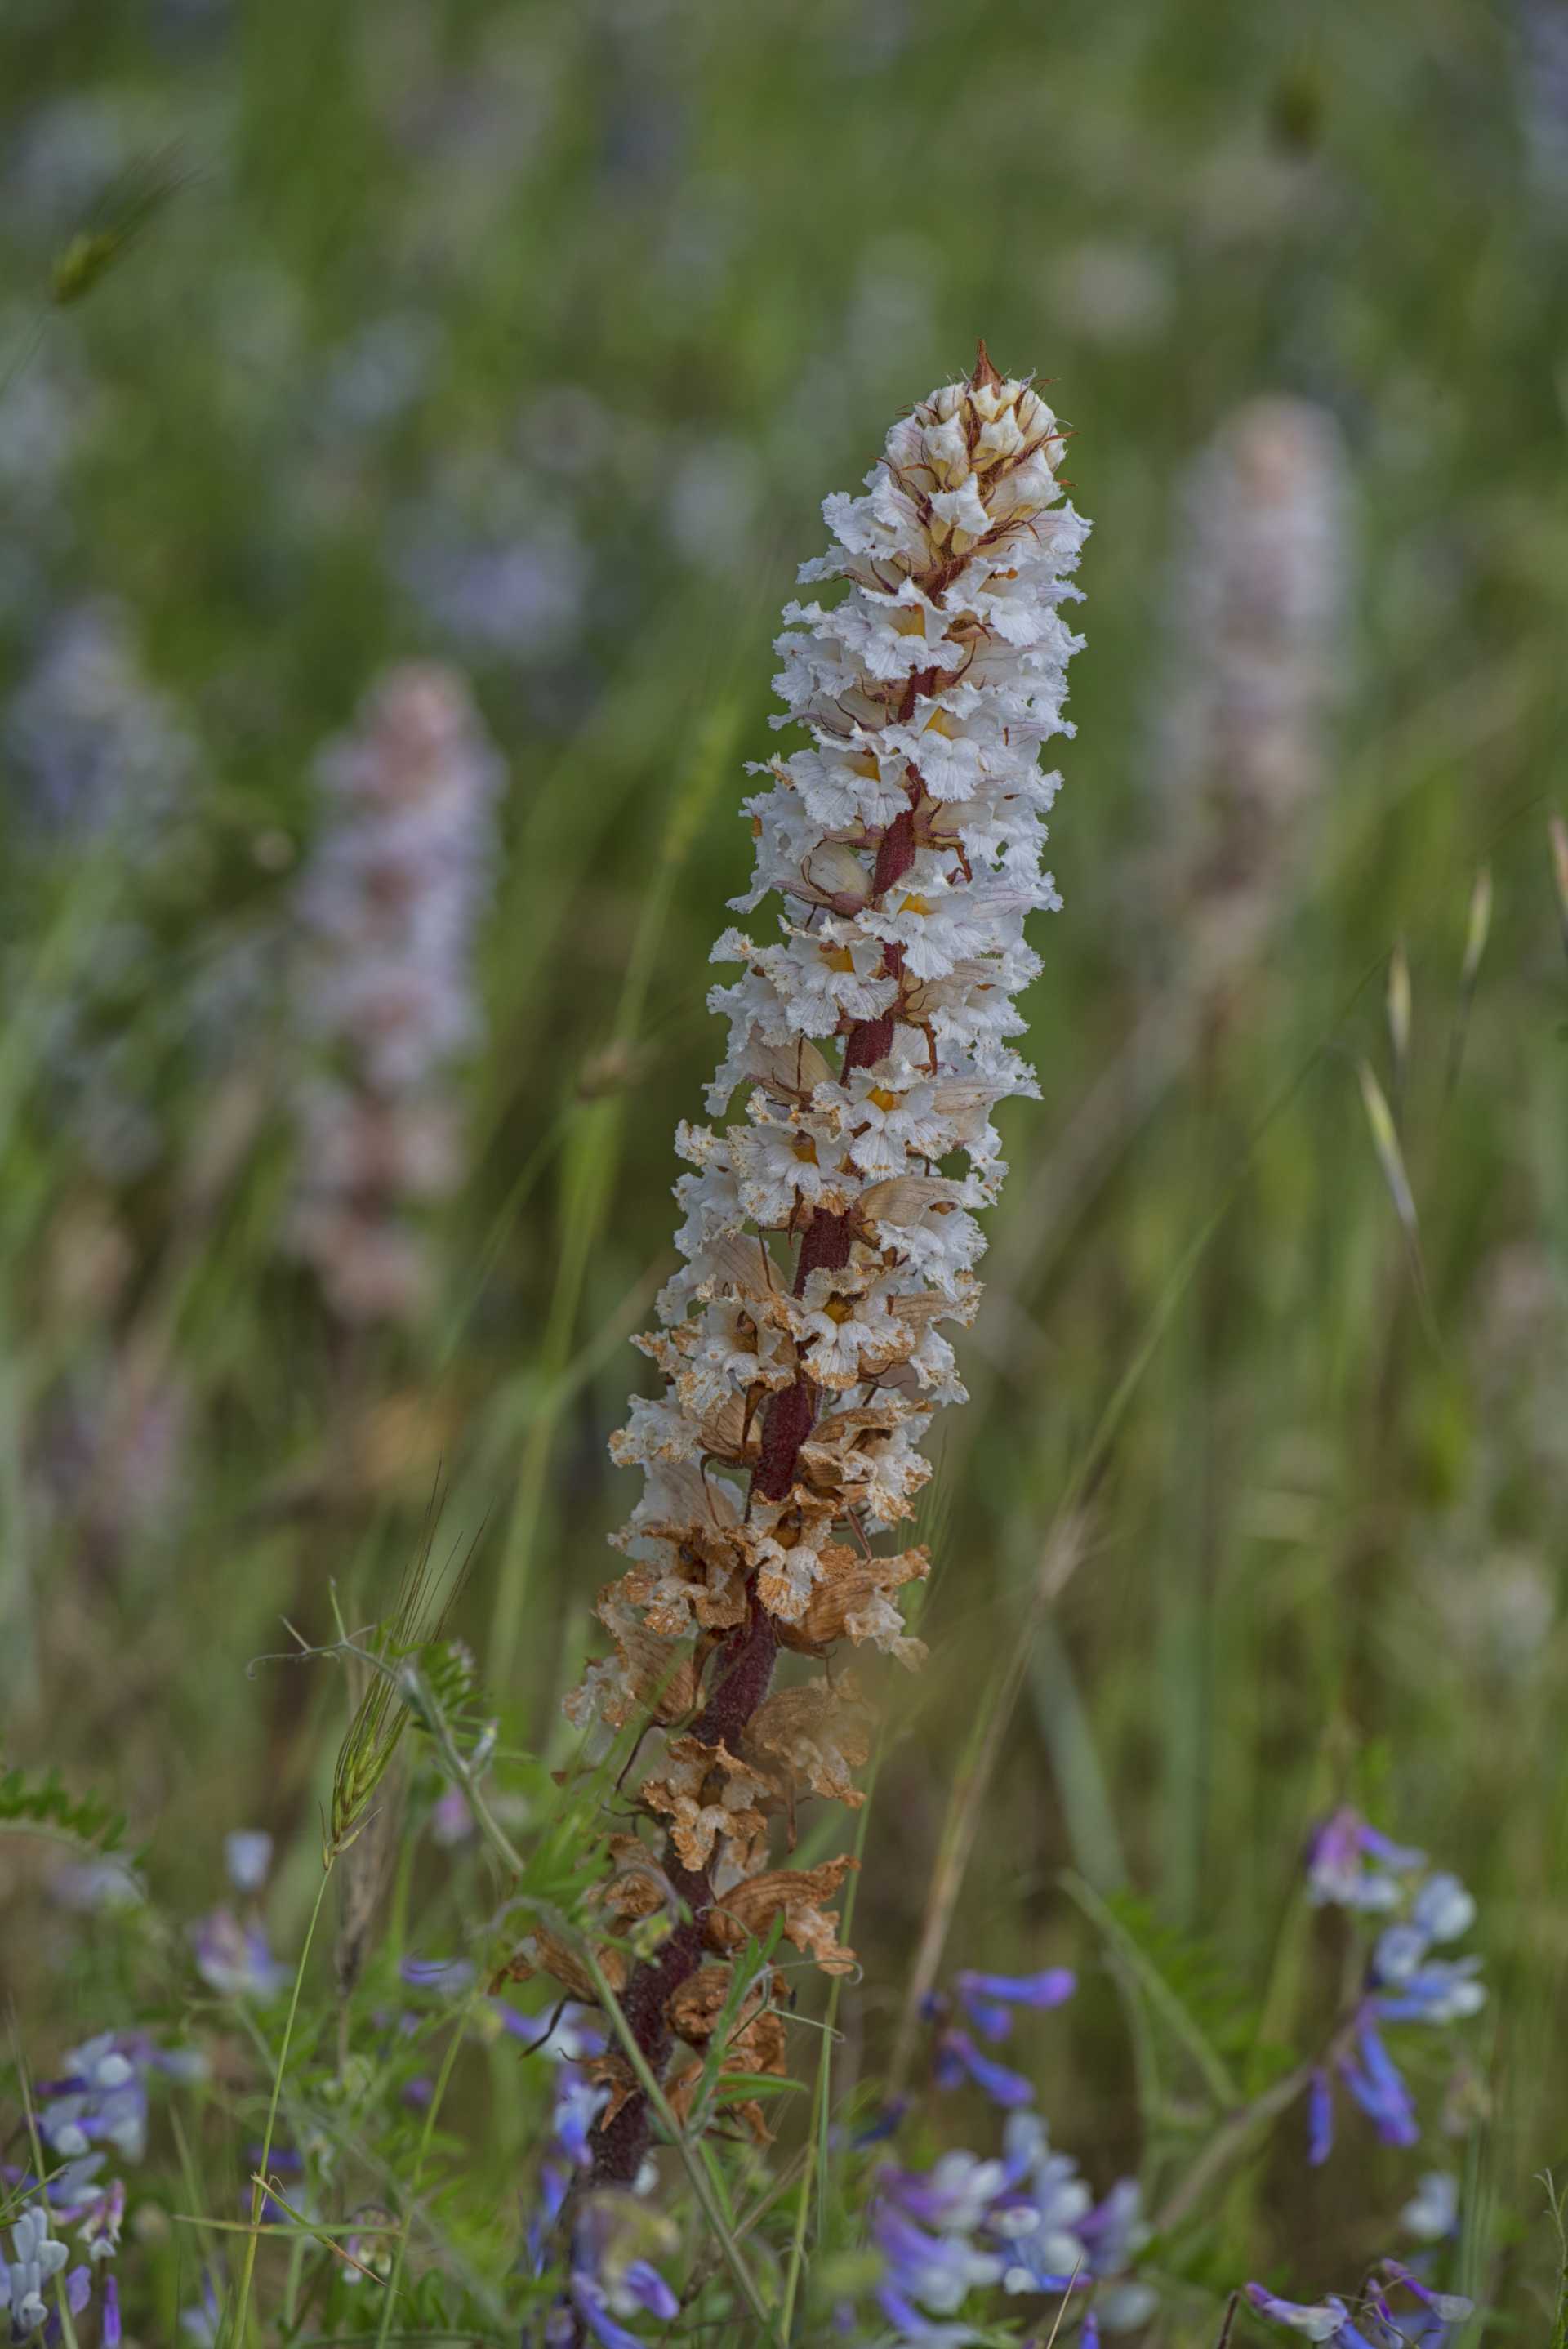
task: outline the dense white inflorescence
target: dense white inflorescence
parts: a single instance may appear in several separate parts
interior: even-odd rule
[[[329,818],[300,891],[299,916],[305,936],[298,996],[302,1021],[325,1049],[331,1070],[313,1080],[301,1099],[303,1145],[294,1235],[298,1251],[316,1267],[333,1306],[349,1321],[407,1318],[423,1301],[428,1270],[422,1237],[406,1210],[451,1191],[462,1170],[459,1108],[449,1083],[452,1061],[474,1041],[480,1019],[471,981],[476,934],[495,850],[491,810],[502,772],[462,678],[446,667],[422,663],[391,670],[368,695],[354,733],[326,748],[319,767]]]
[[[1028,915],[1060,902],[1039,855],[1058,777],[1038,771],[1038,746],[1062,731],[1066,664],[1079,643],[1062,616],[1087,526],[1058,493],[1062,429],[1027,381],[1000,378],[983,357],[974,380],[944,386],[893,428],[863,496],[826,500],[833,547],[800,574],[841,593],[787,607],[777,688],[804,741],[758,770],[768,783],[747,803],[758,848],[743,916],[777,894],[784,908],[772,930],[727,929],[714,954],[740,971],[709,997],[731,1032],[707,1104],[727,1124],[679,1129],[682,1268],[660,1298],[661,1330],[638,1341],[665,1375],[659,1397],[635,1400],[613,1455],[645,1471],[645,1493],[618,1541],[632,1567],[599,1603],[616,1648],[568,1702],[574,1720],[679,1722],[701,1702],[700,1676],[717,1645],[706,1706],[642,1789],[685,1868],[708,1870],[715,1899],[768,1865],[765,1816],[810,1790],[853,1801],[827,1687],[766,1695],[775,1642],[820,1658],[842,1637],[917,1661],[893,1593],[927,1570],[923,1549],[872,1550],[873,1538],[903,1526],[931,1470],[919,1446],[937,1407],[965,1399],[946,1328],[973,1316],[984,1240],[975,1213],[993,1201],[1006,1170],[990,1113],[1001,1099],[1038,1090],[1013,1042],[1024,1025],[1013,999],[1041,967],[1024,933]]]

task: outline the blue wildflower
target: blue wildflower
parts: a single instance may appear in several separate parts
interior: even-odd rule
[[[224,1837],[225,1866],[232,1884],[240,1892],[257,1893],[264,1884],[271,1866],[273,1840],[270,1834],[260,1830],[237,1830]]]
[[[1019,2108],[1033,2102],[1033,2086],[1026,2077],[1006,2068],[979,2051],[966,2032],[949,2027],[940,2033],[934,2054],[934,2073],[937,2085],[944,2088],[959,2085],[967,2076],[995,2102],[1005,2108]]]
[[[954,1982],[956,1995],[973,2026],[988,2039],[997,2043],[1009,2035],[1013,2023],[1013,2009],[1017,2006],[1044,2011],[1063,2003],[1076,1991],[1076,1976],[1067,1968],[1052,1968],[1024,1978],[968,1971],[960,1971]]]

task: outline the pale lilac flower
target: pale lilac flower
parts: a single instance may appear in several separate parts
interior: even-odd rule
[[[225,1865],[232,1885],[241,1892],[258,1893],[265,1882],[271,1864],[274,1838],[270,1834],[261,1830],[242,1830],[230,1833],[224,1838]]]
[[[37,663],[14,698],[5,726],[5,743],[26,783],[26,806],[34,823],[78,847],[94,834],[111,833],[140,858],[161,844],[170,823],[187,799],[197,762],[194,744],[171,698],[146,679],[127,616],[117,604],[102,601],[82,605],[61,618],[46,640]]]
[[[111,1856],[98,1860],[69,1864],[57,1871],[49,1881],[49,1892],[63,1907],[84,1913],[104,1913],[132,1909],[145,1903],[146,1889],[129,1861]]]
[[[265,1935],[259,1923],[243,1927],[229,1909],[220,1907],[190,1930],[198,1970],[204,1980],[222,1995],[265,2000],[278,1995],[293,1978],[293,1969],[273,1956]]]
[[[1315,1905],[1337,1905],[1368,1912],[1397,1909],[1405,1894],[1405,1878],[1426,1864],[1424,1853],[1395,1845],[1352,1809],[1345,1806],[1331,1816],[1315,1833],[1308,1848],[1306,1878],[1308,1897]]]
[[[0,2254],[0,2312],[9,2315],[9,2339],[14,2343],[27,2342],[41,2329],[49,2313],[44,2295],[46,2285],[65,2267],[68,2255],[66,2245],[50,2236],[47,2210],[35,2203],[24,2211],[12,2227],[12,2249],[9,2260]]]
[[[401,1960],[398,1970],[402,1980],[410,1986],[427,1990],[438,1996],[455,1999],[463,1995],[474,1983],[476,1970],[473,1961],[460,1958],[428,1959],[408,1956]]]
[[[1425,2172],[1418,2180],[1417,2191],[1400,2212],[1400,2223],[1408,2234],[1424,2242],[1438,2242],[1457,2231],[1459,2215],[1459,2183],[1454,2174],[1445,2171]]]
[[[431,1834],[436,1843],[443,1848],[451,1848],[471,1840],[476,1830],[472,1812],[462,1789],[456,1785],[447,1785],[431,1813]]]
[[[181,2310],[179,2321],[182,2331],[202,2349],[215,2349],[222,2332],[223,2312],[211,2271],[202,2269],[201,2298],[198,2305]]]
[[[145,2149],[148,2102],[145,2076],[147,2059],[139,2037],[103,2032],[66,2054],[62,2076],[40,2088],[39,2132],[46,2145],[67,2158],[86,2154],[94,2144],[110,2145],[128,2160],[139,2161]]]

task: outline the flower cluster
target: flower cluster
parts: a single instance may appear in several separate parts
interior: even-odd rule
[[[1125,2178],[1097,2205],[1073,2158],[1053,2149],[1029,2080],[977,2054],[972,2033],[997,2043],[1010,2035],[1015,2007],[1043,2011],[1062,2004],[1076,1986],[1069,1971],[1053,1969],[1022,1978],[964,1971],[955,1976],[954,1995],[928,2001],[928,2019],[934,2023],[934,2076],[938,2088],[976,2084],[1006,2115],[1000,2157],[982,2158],[962,2149],[944,2153],[927,2172],[888,2165],[878,2171],[870,2237],[882,2266],[874,2297],[901,2344],[954,2343],[987,2337],[951,2323],[972,2291],[1000,2288],[1006,2295],[1072,2300],[1084,2310],[1079,2342],[1092,2349],[1100,2330],[1130,2329],[1145,2322],[1155,2305],[1151,2290],[1127,2272],[1148,2235],[1138,2182]]]
[[[43,2289],[65,2266],[69,2254],[65,2244],[50,2235],[48,2212],[36,2204],[24,2211],[12,2229],[12,2251],[9,2260],[0,2255],[0,2312],[9,2316],[8,2340],[16,2344],[35,2338],[45,2324],[49,2313]]]
[[[669,2321],[678,2313],[678,2301],[649,2255],[667,2247],[672,2230],[629,2194],[610,2189],[583,2197],[574,2204],[566,2247],[568,2270],[566,2290],[545,2321],[544,2340],[550,2349],[559,2341],[567,2349],[589,2336],[607,2349],[640,2349],[624,2321],[644,2313]],[[573,2189],[584,2179],[592,2168],[591,2130],[612,2094],[609,2086],[595,2085],[583,2064],[603,2054],[606,2041],[592,2017],[569,2010],[552,2026],[543,2048],[556,2062],[552,2125],[526,2239],[534,2274],[548,2273],[560,2249],[555,2237]]]
[[[460,1119],[448,1082],[451,1061],[472,1042],[480,1021],[470,978],[475,928],[494,851],[490,812],[501,773],[464,684],[451,670],[426,664],[393,669],[367,696],[356,732],[327,748],[318,767],[330,819],[303,883],[298,912],[308,945],[300,969],[299,1016],[337,1062],[305,1089],[300,1104],[304,1143],[293,1235],[297,1250],[316,1268],[333,1308],[349,1322],[409,1318],[424,1299],[428,1268],[409,1206],[450,1194],[461,1170]]]
[[[1313,2342],[1331,2344],[1333,2349],[1442,2349],[1452,2329],[1465,2323],[1472,2313],[1472,2302],[1460,2295],[1436,2292],[1397,2260],[1384,2260],[1372,2272],[1353,2311],[1340,2296],[1329,2294],[1319,2303],[1299,2303],[1279,2297],[1254,2282],[1245,2287],[1247,2301],[1264,2318]],[[1395,2309],[1389,2297],[1401,2291],[1415,2300],[1416,2310]]]
[[[934,2075],[939,2087],[954,2087],[969,2079],[1004,2108],[1021,2106],[1034,2100],[1030,2082],[985,2054],[975,2044],[975,2033],[994,2044],[1009,2037],[1016,2005],[1044,2012],[1063,2003],[1075,1992],[1076,1979],[1069,1970],[1055,1968],[1025,1978],[964,1971],[955,1977],[954,1999],[934,1992],[925,2001],[924,2019],[937,2025],[934,2054]]]
[[[1229,960],[1253,947],[1280,884],[1304,814],[1323,787],[1326,721],[1337,685],[1337,641],[1345,598],[1346,504],[1344,457],[1336,427],[1328,413],[1306,402],[1265,398],[1237,409],[1198,460],[1188,483],[1176,586],[1173,677],[1161,709],[1161,762],[1181,846],[1172,864],[1189,902],[1185,927],[1195,912],[1212,933],[1197,939],[1199,957]]]
[[[983,2336],[936,2334],[934,2322],[954,2316],[973,2290],[999,2287],[1006,2295],[1081,2300],[1085,2349],[1099,2331],[1130,2330],[1146,2322],[1155,2306],[1152,2290],[1126,2272],[1148,2234],[1136,2180],[1123,2179],[1097,2204],[1072,2158],[1051,2147],[1045,2122],[1035,2110],[1010,2112],[1005,2127],[1002,2157],[984,2159],[962,2150],[943,2155],[926,2173],[888,2167],[880,2173],[871,2237],[882,2266],[875,2298],[902,2342]]]
[[[67,612],[46,641],[36,666],[16,694],[6,720],[5,741],[26,782],[27,811],[40,832],[74,841],[113,831],[129,850],[142,854],[154,844],[188,791],[195,767],[195,747],[173,700],[146,678],[126,616],[116,604],[99,600]]]
[[[1339,2082],[1388,2144],[1414,2146],[1420,2133],[1414,2100],[1382,2037],[1383,2026],[1413,2023],[1448,2026],[1475,2014],[1486,2000],[1479,1957],[1435,1957],[1434,1947],[1459,1940],[1475,1920],[1475,1900],[1454,1875],[1428,1870],[1423,1853],[1394,1844],[1349,1808],[1340,1808],[1315,1832],[1307,1857],[1307,1889],[1314,1904],[1338,1906],[1381,1920],[1353,2014],[1337,2036],[1332,2060],[1315,2075],[1309,2100],[1309,2159],[1316,2165],[1328,2159],[1334,2138],[1334,2081]]]
[[[261,1831],[241,1829],[225,1837],[225,1865],[233,1889],[248,1899],[243,1919],[227,1906],[219,1906],[191,1928],[191,1936],[197,1970],[206,1982],[222,1996],[267,1999],[275,1996],[293,1980],[292,1970],[273,1956],[261,1919],[259,1900],[271,1864],[272,1838]]]
[[[8,2312],[12,2342],[57,2339],[62,2327],[42,2295],[44,2285],[63,2271],[62,2286],[72,2317],[80,2316],[98,2298],[100,2341],[106,2349],[117,2349],[122,2335],[118,2283],[113,2269],[125,2217],[126,2189],[122,2179],[103,2175],[109,2154],[129,2164],[139,2163],[146,2150],[150,2076],[156,2071],[185,2081],[201,2076],[202,2059],[190,2052],[160,2050],[145,2033],[104,2032],[66,2054],[62,2076],[40,2085],[37,2126],[40,2143],[60,2164],[44,2181],[8,2169],[2,2174],[31,2198],[13,2229],[12,2259],[0,2258],[0,2312]],[[53,2230],[74,2230],[87,2257],[67,2271],[68,2249]]]
[[[851,1964],[826,1909],[850,1862],[793,1871],[770,1866],[769,1822],[811,1795],[858,1804],[850,1774],[867,1751],[865,1723],[847,1674],[769,1692],[779,1649],[824,1660],[843,1640],[917,1662],[895,1594],[928,1571],[923,1548],[872,1547],[907,1523],[931,1468],[920,1447],[935,1410],[965,1397],[945,1327],[972,1318],[983,1239],[974,1212],[994,1200],[1005,1171],[992,1109],[1037,1086],[1011,1042],[1024,1025],[1012,999],[1041,968],[1023,932],[1029,913],[1058,903],[1038,855],[1057,778],[1038,772],[1037,747],[1062,729],[1066,663],[1078,642],[1061,617],[1086,526],[1057,497],[1063,430],[1028,382],[1000,378],[983,352],[973,378],[941,388],[892,429],[866,494],[825,502],[834,546],[800,575],[841,586],[839,600],[790,605],[777,688],[805,742],[761,769],[768,784],[748,802],[757,862],[740,912],[777,892],[785,903],[773,940],[731,928],[714,951],[741,971],[709,998],[731,1032],[708,1102],[717,1118],[740,1091],[744,1114],[725,1126],[680,1128],[683,1268],[660,1299],[661,1329],[639,1342],[663,1375],[659,1395],[636,1401],[612,1453],[646,1483],[620,1545],[632,1563],[598,1603],[614,1653],[593,1667],[567,1709],[601,1735],[650,1720],[665,1733],[638,1803],[667,1832],[664,1869],[653,1872],[640,1841],[619,1852],[610,1915],[688,1914],[626,1997],[652,2059],[662,2065],[676,2035],[701,2043],[725,2004],[727,1956],[778,1919],[786,1940],[830,1971]],[[646,2123],[627,2075],[601,2127],[601,2174],[625,2179],[639,2160]]]

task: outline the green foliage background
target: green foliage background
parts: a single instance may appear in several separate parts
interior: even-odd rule
[[[769,646],[820,501],[860,479],[890,419],[990,348],[1051,380],[1094,523],[1053,858],[1067,904],[1027,1008],[1043,1102],[1006,1120],[1014,1179],[971,1351],[975,1403],[944,1438],[926,1674],[885,1689],[892,1739],[870,1821],[846,2007],[857,2062],[883,2051],[962,1750],[1016,1641],[1055,1512],[1158,1322],[1163,1334],[1098,1459],[1084,1560],[1040,1630],[965,1876],[958,1961],[996,1966],[1078,1956],[1087,1991],[1041,2032],[1047,2110],[1102,2171],[1139,2154],[1138,2103],[1113,1986],[1059,1884],[1138,1893],[1140,1930],[1193,1935],[1272,2030],[1311,1997],[1316,1944],[1291,1903],[1302,1839],[1315,1812],[1347,1793],[1478,1892],[1492,1991],[1470,2107],[1485,2115],[1482,2202],[1512,2281],[1509,2213],[1534,2221],[1534,2171],[1563,2160],[1568,994],[1546,820],[1564,792],[1566,210],[1528,171],[1512,19],[1461,0],[810,0],[766,12],[699,0],[12,0],[0,30],[0,670],[13,688],[55,610],[112,595],[132,614],[150,672],[181,701],[201,746],[176,854],[151,877],[132,858],[38,856],[24,776],[6,776],[0,1047],[0,1702],[12,1760],[53,1763],[124,1812],[160,1898],[191,1914],[213,1895],[226,1828],[294,1836],[282,1913],[303,1914],[342,1690],[312,1667],[246,1671],[285,1616],[330,1637],[329,1578],[366,1614],[387,1603],[441,1483],[438,1543],[472,1552],[459,1609],[510,1735],[559,1763],[557,1700],[628,1499],[603,1453],[669,1256],[671,1130],[696,1109],[717,1033],[702,1007],[710,945],[748,845],[734,813],[744,760],[767,756]],[[317,821],[310,763],[392,657],[440,652],[468,667],[511,773],[472,1074],[472,1177],[440,1242],[449,1275],[436,1328],[346,1347],[276,1241],[289,1141],[270,1073],[288,1049],[269,942]],[[1228,1009],[1090,1180],[1054,1156],[1091,1086],[1154,1005],[1181,990],[1182,910],[1159,885],[1173,811],[1161,790],[1158,720],[1184,467],[1239,400],[1294,392],[1340,419],[1355,474],[1351,683],[1329,799]],[[1305,2187],[1295,2148],[1247,2175],[1216,2233],[1215,2276],[1325,2282],[1376,2245],[1409,2166],[1359,2137]],[[57,1115],[50,1010],[132,909],[141,944],[103,1014],[163,1140],[118,1192]],[[179,1381],[189,1429],[178,1494],[150,1521],[104,1521],[89,1473],[39,1501],[60,1396]],[[408,592],[407,550],[433,514],[525,544],[543,565],[542,603],[515,639],[455,642]],[[33,2029],[62,2033],[102,1989],[68,1965],[32,1850],[0,1849],[0,1969]],[[1416,1017],[1403,1123],[1435,1335],[1366,1129],[1355,1059],[1390,1084],[1383,978],[1405,941]],[[81,298],[51,300],[52,271],[129,160],[161,157],[171,189]],[[1473,874],[1490,867],[1494,911],[1457,1088],[1444,1087]],[[215,1053],[188,1009],[231,950],[254,950]],[[14,419],[43,402],[69,446],[46,481]],[[378,409],[356,386],[408,351],[414,388]],[[245,1141],[214,1192],[201,1174],[227,1110]],[[112,1220],[126,1264],[112,1282],[92,1253]]]

